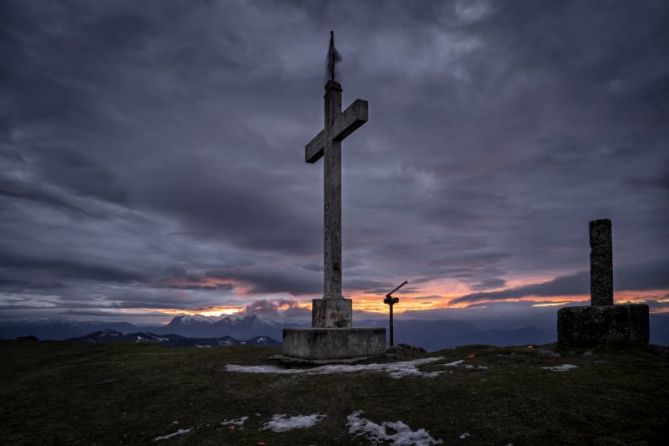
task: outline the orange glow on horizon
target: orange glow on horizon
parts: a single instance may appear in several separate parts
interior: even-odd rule
[[[557,307],[585,301],[589,304],[590,294],[574,295],[537,296],[531,295],[516,298],[483,300],[451,304],[451,300],[467,293],[440,293],[433,287],[428,290],[423,289],[409,293],[397,294],[401,302],[394,307],[395,313],[403,313],[409,311],[439,309],[447,308],[454,309],[463,309],[475,304],[485,304],[509,302],[533,302],[533,307]],[[662,303],[669,302],[669,298],[663,297],[668,295],[669,290],[648,290],[644,291],[620,291],[614,292],[614,303],[641,303],[646,300],[656,300]],[[388,306],[382,302],[385,295],[357,293],[352,293],[354,310],[380,313],[388,313]]]
[[[192,316],[197,315],[210,316],[231,315],[243,312],[244,308],[243,306],[213,306],[211,307],[207,307],[187,309],[172,309],[168,308],[158,309],[148,309],[151,311],[157,311],[166,315],[172,316],[187,315]]]
[[[475,305],[480,308],[487,304],[497,304],[507,302],[526,302],[536,308],[558,307],[579,302],[589,304],[590,294],[541,296],[532,295],[503,299],[483,299],[476,301],[452,302],[459,297],[478,292],[461,281],[448,279],[433,281],[414,286],[409,281],[409,286],[393,295],[400,298],[400,302],[394,307],[395,313],[400,314],[411,311],[445,309],[464,309]],[[159,308],[132,309],[145,313],[158,313],[166,316],[189,315],[215,316],[240,314],[245,311],[246,306],[262,300],[291,301],[291,303],[282,303],[275,308],[280,312],[296,307],[311,311],[311,299],[321,296],[306,295],[275,298],[277,295],[262,295],[254,293],[252,284],[225,278],[215,278],[205,277],[196,279],[171,279],[165,283],[171,286],[201,288],[214,290],[224,285],[233,286],[231,292],[248,300],[244,305],[217,305],[188,309]],[[388,307],[383,301],[386,294],[378,293],[371,294],[362,290],[345,290],[344,296],[353,299],[353,310],[384,314],[388,314]],[[659,290],[639,291],[614,291],[614,303],[638,303],[647,300],[654,300],[660,303],[669,303],[669,290]],[[482,298],[487,293],[522,287],[531,284],[543,283],[554,279],[553,274],[528,277],[516,276],[507,280],[503,287],[484,291]],[[669,312],[669,308],[655,308],[652,312]]]

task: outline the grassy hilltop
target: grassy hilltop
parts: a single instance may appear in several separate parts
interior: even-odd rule
[[[267,358],[279,350],[269,348],[235,347],[203,349],[124,344],[95,346],[63,342],[35,342],[1,341],[0,346],[0,439],[3,445],[260,445],[327,445],[370,444],[370,439],[348,433],[347,418],[353,411],[364,410],[363,417],[377,423],[402,420],[414,431],[422,428],[445,444],[496,445],[581,444],[622,445],[664,444],[669,437],[669,354],[666,349],[652,348],[644,350],[559,351],[561,358],[547,350],[556,351],[554,346],[502,348],[481,346],[458,347],[421,356],[440,356],[445,359],[418,366],[422,372],[441,371],[438,376],[406,376],[395,380],[386,373],[367,372],[317,375],[289,374],[285,375],[234,373],[224,370],[227,364],[253,365],[273,363]],[[327,416],[313,427],[282,432],[262,429],[274,414],[307,415],[317,413]],[[221,421],[249,416],[244,426],[221,425]],[[541,368],[563,364],[579,366],[562,373]],[[165,440],[153,441],[181,429],[192,429],[188,433]],[[444,363],[465,360],[457,366],[446,367]]]

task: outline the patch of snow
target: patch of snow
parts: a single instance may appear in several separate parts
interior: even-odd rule
[[[391,442],[390,444],[396,446],[428,446],[442,444],[444,441],[435,439],[423,428],[414,431],[405,423],[401,421],[391,422],[382,422],[380,425],[370,420],[361,417],[362,411],[356,411],[347,417],[347,425],[350,434],[365,437],[372,444],[377,444],[383,442]]]
[[[327,365],[310,368],[282,368],[274,366],[265,365],[255,366],[244,366],[231,364],[225,365],[225,370],[229,372],[246,373],[271,374],[293,374],[316,375],[343,373],[368,372],[377,372],[388,373],[391,378],[401,378],[407,376],[435,377],[442,373],[437,371],[431,372],[424,372],[419,370],[417,366],[437,361],[443,359],[442,357],[429,357],[409,361],[389,363],[381,363],[350,365],[343,364],[331,365]]]
[[[465,364],[465,368],[470,369],[486,370],[489,367],[480,365],[467,364],[466,366]]]
[[[220,317],[210,316],[206,316],[197,314],[197,315],[178,316],[175,320],[182,324],[187,325],[191,325],[199,323],[213,324],[221,319]]]
[[[544,349],[540,350],[536,353],[539,355],[550,357],[557,358],[561,357],[561,354],[559,353]]]
[[[249,417],[247,416],[242,416],[242,417],[235,419],[227,420],[227,419],[222,422],[221,421],[221,425],[228,425],[243,426],[245,422]]]
[[[221,314],[220,316],[220,320],[225,322],[232,323],[237,323],[242,321],[247,318],[245,317],[248,315],[238,313],[237,314],[233,314],[229,315]]]
[[[154,440],[155,441],[167,440],[171,438],[176,436],[183,435],[190,432],[193,428],[190,428],[186,429],[178,429],[177,431],[167,435],[163,436],[156,437]]]
[[[314,426],[327,416],[316,413],[309,415],[300,415],[292,417],[288,417],[284,414],[275,414],[269,422],[265,423],[263,429],[268,429],[274,432],[285,432],[290,430],[308,428]]]
[[[145,333],[145,336],[149,339],[157,340],[159,342],[164,342],[169,341],[169,338],[157,336],[157,335],[150,333]]]
[[[544,369],[557,372],[564,372],[578,367],[578,366],[570,364],[563,364],[558,366],[542,367],[542,369]]]
[[[195,343],[195,347],[198,348],[210,348],[213,346],[209,345],[205,344],[206,345],[196,344]]]
[[[282,324],[280,324],[275,322],[269,319],[266,319],[254,314],[247,314],[237,313],[237,314],[221,317],[220,322],[225,325],[232,326],[237,326],[245,324],[257,324],[274,327]]]
[[[445,367],[455,367],[465,362],[463,361],[465,360],[457,360],[452,362],[444,364],[442,365]]]
[[[463,440],[471,436],[469,433],[466,432],[462,434],[459,437],[459,439]]]
[[[150,333],[143,333],[145,332],[136,335],[136,342],[149,342],[153,341],[162,342],[169,341],[169,338],[157,336],[157,335]]]

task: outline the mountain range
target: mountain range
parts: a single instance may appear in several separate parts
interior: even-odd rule
[[[158,327],[152,327],[152,332],[159,334],[168,334],[172,333],[184,336],[207,338],[226,336],[242,339],[260,336],[267,336],[281,340],[284,324],[254,315],[233,315],[217,317],[210,317],[199,315],[193,316],[175,316],[168,324]]]
[[[90,344],[123,343],[129,343],[158,344],[170,347],[212,347],[241,345],[264,346],[277,346],[281,344],[274,339],[266,336],[259,336],[243,341],[227,336],[216,338],[198,338],[186,337],[174,334],[158,335],[154,333],[146,332],[141,332],[125,334],[119,331],[106,329],[94,332],[82,337],[68,339],[68,341],[83,342]]]
[[[137,336],[149,338],[153,336],[169,339],[169,343],[177,345],[181,342],[187,344],[218,345],[228,338],[241,342],[260,337],[281,340],[283,327],[308,326],[307,322],[286,322],[266,319],[256,315],[238,315],[214,317],[197,315],[193,316],[176,316],[168,324],[160,326],[139,326],[123,322],[86,321],[44,319],[0,322],[0,339],[11,339],[21,336],[33,335],[42,340],[63,340],[84,337],[99,333],[91,339],[101,339],[106,331],[121,333],[125,340],[136,340]],[[483,321],[485,320],[469,321],[446,319],[396,319],[394,329],[396,343],[405,343],[422,347],[431,350],[469,344],[483,344],[503,346],[530,344],[543,344],[556,342],[556,329],[554,320]],[[669,314],[652,314],[650,318],[651,326],[651,343],[669,346]],[[355,321],[356,327],[387,327],[386,319],[364,319]]]

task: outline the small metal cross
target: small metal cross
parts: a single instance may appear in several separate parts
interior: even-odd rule
[[[390,292],[386,294],[384,301],[385,304],[389,305],[389,328],[390,338],[389,342],[390,346],[394,346],[394,333],[393,310],[393,306],[399,302],[399,298],[395,297],[392,297],[392,294],[408,283],[408,281],[404,281],[403,283],[398,286]]]

